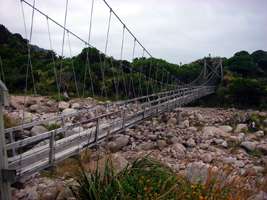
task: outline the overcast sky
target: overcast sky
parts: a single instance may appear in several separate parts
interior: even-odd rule
[[[155,57],[162,58],[174,63],[188,63],[194,60],[205,56],[210,53],[215,56],[221,56],[230,57],[237,51],[242,50],[246,50],[250,52],[260,49],[267,50],[267,0],[108,0],[109,3],[141,42],[151,53]],[[91,2],[93,0],[69,0],[67,23],[68,28],[86,41],[88,36]],[[19,33],[25,36],[20,0],[0,0],[0,23],[5,25],[10,31]],[[92,30],[91,44],[104,52],[108,20],[109,11],[102,0],[95,0],[95,5]],[[50,16],[62,25],[64,21],[65,0],[36,0],[36,7]],[[47,23],[46,18],[35,12],[33,28],[32,44],[36,44],[44,48],[50,48],[47,30]],[[109,44],[107,54],[119,59],[122,33],[122,25],[112,16]],[[49,21],[51,32],[53,50],[60,54],[63,30]],[[64,52],[64,56],[74,55],[80,52],[84,44],[70,35],[70,46],[67,37]],[[125,43],[123,55],[123,59],[132,59],[133,40],[127,32],[125,38]],[[23,4],[26,19],[27,33],[29,36],[30,20],[32,11],[27,5]],[[137,45],[135,55],[142,56],[142,49]],[[31,4],[34,0],[28,0]]]

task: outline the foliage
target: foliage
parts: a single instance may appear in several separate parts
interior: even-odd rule
[[[28,93],[33,93],[33,80],[34,80],[38,95],[49,95],[58,100],[64,100],[63,96],[58,96],[58,91],[67,92],[70,97],[83,96],[91,96],[108,99],[125,99],[145,95],[163,90],[172,89],[177,85],[184,83],[190,83],[198,77],[204,64],[204,58],[191,63],[182,65],[171,64],[164,60],[153,58],[137,58],[130,62],[122,60],[117,60],[112,57],[108,57],[103,54],[96,48],[84,48],[81,53],[71,58],[61,58],[51,51],[43,49],[33,45],[29,45],[31,53],[32,71],[28,70],[28,83],[27,85]],[[202,105],[217,106],[258,107],[263,108],[267,108],[267,51],[258,50],[250,54],[245,51],[238,52],[232,57],[228,59],[223,58],[224,72],[224,78],[215,95],[203,99],[198,102]],[[18,34],[12,34],[2,25],[0,25],[0,56],[2,61],[6,84],[11,93],[20,93],[26,89],[26,75],[28,63],[28,41],[24,39]],[[61,84],[56,84],[58,83],[61,76]],[[165,83],[164,87],[160,82]],[[172,86],[167,86],[167,84],[172,84]]]
[[[76,198],[82,200],[110,200],[114,199],[118,200],[123,199],[131,200],[140,199],[177,200],[181,199],[188,200],[217,200],[240,199],[246,199],[247,195],[247,191],[243,189],[241,180],[230,180],[230,174],[225,173],[223,180],[222,176],[214,174],[210,172],[205,184],[197,183],[190,183],[185,177],[177,175],[170,169],[162,164],[148,157],[144,157],[133,162],[132,166],[128,166],[120,172],[116,174],[113,166],[111,160],[107,160],[104,167],[104,172],[101,173],[97,167],[95,171],[87,171],[82,166],[78,176],[75,178],[78,183],[71,187],[71,189]]]

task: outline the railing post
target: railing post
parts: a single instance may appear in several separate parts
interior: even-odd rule
[[[55,134],[56,130],[54,131],[52,131],[50,136],[49,145],[50,150],[49,153],[49,163],[52,167],[55,159]]]
[[[122,130],[125,130],[125,121],[126,115],[125,117],[126,113],[124,109],[123,108],[122,115]]]
[[[1,197],[0,200],[11,200],[11,195],[10,184],[4,177],[4,170],[7,170],[8,168],[8,160],[6,147],[6,143],[4,129],[3,109],[3,107],[8,105],[8,91],[4,83],[0,80],[0,193]]]
[[[96,128],[95,139],[96,147],[98,144],[98,140],[100,128],[99,129],[100,125],[100,119],[98,116],[96,123]]]

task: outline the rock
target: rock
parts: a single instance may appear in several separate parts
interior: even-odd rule
[[[267,120],[266,118],[263,122],[263,125],[267,127]]]
[[[191,139],[187,140],[186,145],[187,147],[191,147],[191,148],[196,146],[195,140],[193,138],[189,138]]]
[[[247,200],[266,200],[267,198],[267,193],[263,191],[260,191],[258,194],[254,195]]]
[[[112,163],[117,173],[122,171],[125,167],[127,167],[129,163],[128,162],[120,153],[116,153],[112,155]]]
[[[107,145],[108,149],[112,152],[116,152],[123,148],[124,146],[128,145],[130,137],[126,135],[122,135],[120,136],[113,141],[108,143]]]
[[[202,155],[201,154],[201,158],[203,162],[207,163],[211,163],[213,159],[213,155],[212,157],[211,153],[206,153]]]
[[[39,199],[45,200],[49,200],[56,199],[58,195],[59,192],[57,188],[55,187],[54,187],[50,189],[49,187],[49,191],[45,191],[45,192],[41,194],[41,198]]]
[[[157,143],[157,147],[161,150],[167,146],[167,144],[165,140],[158,140]]]
[[[242,142],[240,146],[247,150],[248,151],[254,151],[256,148],[256,144],[257,143],[253,142],[245,141],[247,142]]]
[[[241,142],[245,140],[245,134],[244,133],[240,133],[239,132],[238,137]]]
[[[196,116],[197,120],[201,122],[202,121],[204,120],[203,116],[199,113],[198,113],[194,116]]]
[[[167,123],[169,125],[175,126],[177,123],[177,119],[173,117],[174,118],[170,118]]]
[[[213,141],[216,145],[220,145],[225,142],[223,139],[214,139]]]
[[[254,135],[258,137],[263,137],[264,135],[264,131],[260,130],[254,133]]]
[[[149,136],[148,134],[148,139],[153,140],[151,141],[156,141],[158,137],[156,134],[150,134]]]
[[[178,143],[175,144],[174,144],[170,147],[170,151],[171,151],[173,157],[178,159],[180,158],[184,158],[184,157],[186,153],[186,149],[182,144]]]
[[[77,112],[75,109],[71,108],[67,108],[63,110],[62,113],[63,115],[67,115]]]
[[[267,155],[267,144],[261,144],[257,146],[257,149],[265,155]]]
[[[155,145],[154,146],[153,142],[145,142],[137,146],[137,149],[140,150],[145,150],[145,151],[153,149]]]
[[[60,101],[58,104],[58,106],[60,110],[64,110],[70,107],[70,104],[69,103],[64,101]]]
[[[224,141],[221,145],[222,147],[227,148],[228,146],[228,145],[227,141]]]
[[[73,103],[71,106],[71,108],[75,109],[79,109],[80,108],[80,104],[78,103]]]
[[[42,107],[40,105],[36,104],[32,105],[29,107],[29,109],[32,113],[33,112],[40,112],[38,113],[42,112]]]
[[[214,138],[216,136],[225,135],[225,132],[220,129],[213,126],[206,126],[208,127],[204,127],[202,130],[203,138],[204,139]]]
[[[83,127],[76,127],[71,130],[75,133],[79,133],[83,131],[84,130]]]
[[[198,129],[195,127],[190,127],[186,129],[189,131],[192,132],[197,132]]]
[[[209,171],[209,165],[205,164],[204,163],[200,161],[200,162],[189,163],[186,169],[186,176],[188,180],[192,183],[196,184],[197,183],[205,183],[208,177]]]
[[[46,105],[50,107],[54,106],[55,104],[56,106],[56,102],[54,100],[50,100],[46,102]]]
[[[167,123],[169,118],[167,113],[163,113],[161,117],[161,121],[165,123]]]
[[[178,125],[178,128],[185,129],[185,128],[189,128],[190,127],[190,123],[189,120],[186,120],[182,122]]]
[[[175,136],[174,136],[170,138],[169,141],[170,144],[175,144],[179,142],[179,139]]]
[[[244,132],[242,131],[247,132],[248,131],[248,127],[247,124],[238,124],[236,127],[234,132],[237,133]]]
[[[45,127],[41,126],[37,125],[39,126],[35,126],[30,130],[32,131],[30,131],[32,136],[34,136],[44,133],[48,131]]]
[[[20,117],[23,121],[25,123],[29,123],[33,121],[35,117],[32,113],[28,112],[24,112],[24,113],[23,115],[23,111],[20,115]]]
[[[37,100],[33,99],[30,99],[26,100],[26,106],[29,107],[32,105],[37,104]]]
[[[225,125],[223,126],[219,126],[219,129],[227,133],[232,132],[233,128],[230,126]]]

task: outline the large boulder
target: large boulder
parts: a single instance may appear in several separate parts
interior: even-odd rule
[[[70,104],[69,103],[64,101],[60,101],[58,104],[59,109],[62,110],[66,109],[70,107]]]
[[[228,134],[220,129],[216,127],[212,126],[207,126],[202,129],[203,139],[208,139],[216,137],[222,137],[220,136],[224,137],[228,136]]]
[[[219,130],[220,129],[225,132],[227,133],[232,132],[233,128],[231,126],[225,125],[223,126],[219,126]]]
[[[267,155],[267,144],[265,143],[266,144],[261,144],[257,146],[257,149],[265,155]]]
[[[170,118],[167,123],[168,125],[175,126],[177,123],[177,119],[173,117],[174,118]]]
[[[238,124],[236,127],[234,132],[237,133],[244,132],[248,131],[248,127],[247,124]]]
[[[256,149],[257,143],[255,142],[244,141],[246,142],[242,142],[240,146],[244,148],[245,150],[249,151],[253,151]]]
[[[192,183],[196,184],[197,183],[205,183],[208,177],[209,172],[209,168],[210,168],[208,164],[206,164],[201,161],[199,162],[189,163],[187,167],[186,168],[186,176],[188,180]]]
[[[138,150],[145,150],[145,151],[153,149],[155,146],[153,142],[146,142],[142,143],[139,145],[137,147]]]
[[[75,109],[79,109],[81,107],[79,103],[73,103],[71,106],[71,108]]]
[[[174,144],[170,147],[170,149],[171,153],[173,157],[178,159],[183,158],[184,158],[184,157],[186,153],[186,149],[182,144],[178,143]]]
[[[41,126],[37,125],[39,126],[34,126],[31,130],[31,135],[34,136],[44,133],[48,131],[45,127]]]
[[[189,120],[186,120],[184,121],[180,123],[179,123],[178,127],[182,129],[189,128],[190,127],[190,123]]]
[[[63,115],[67,115],[77,112],[75,109],[71,108],[67,108],[63,110],[62,113]]]
[[[110,142],[107,144],[108,148],[111,152],[116,152],[123,148],[124,146],[128,145],[130,137],[126,135],[120,135],[120,136],[115,139],[115,140]]]
[[[192,148],[196,146],[196,143],[194,139],[192,138],[191,138],[187,140],[186,145],[187,147],[191,147]]]

